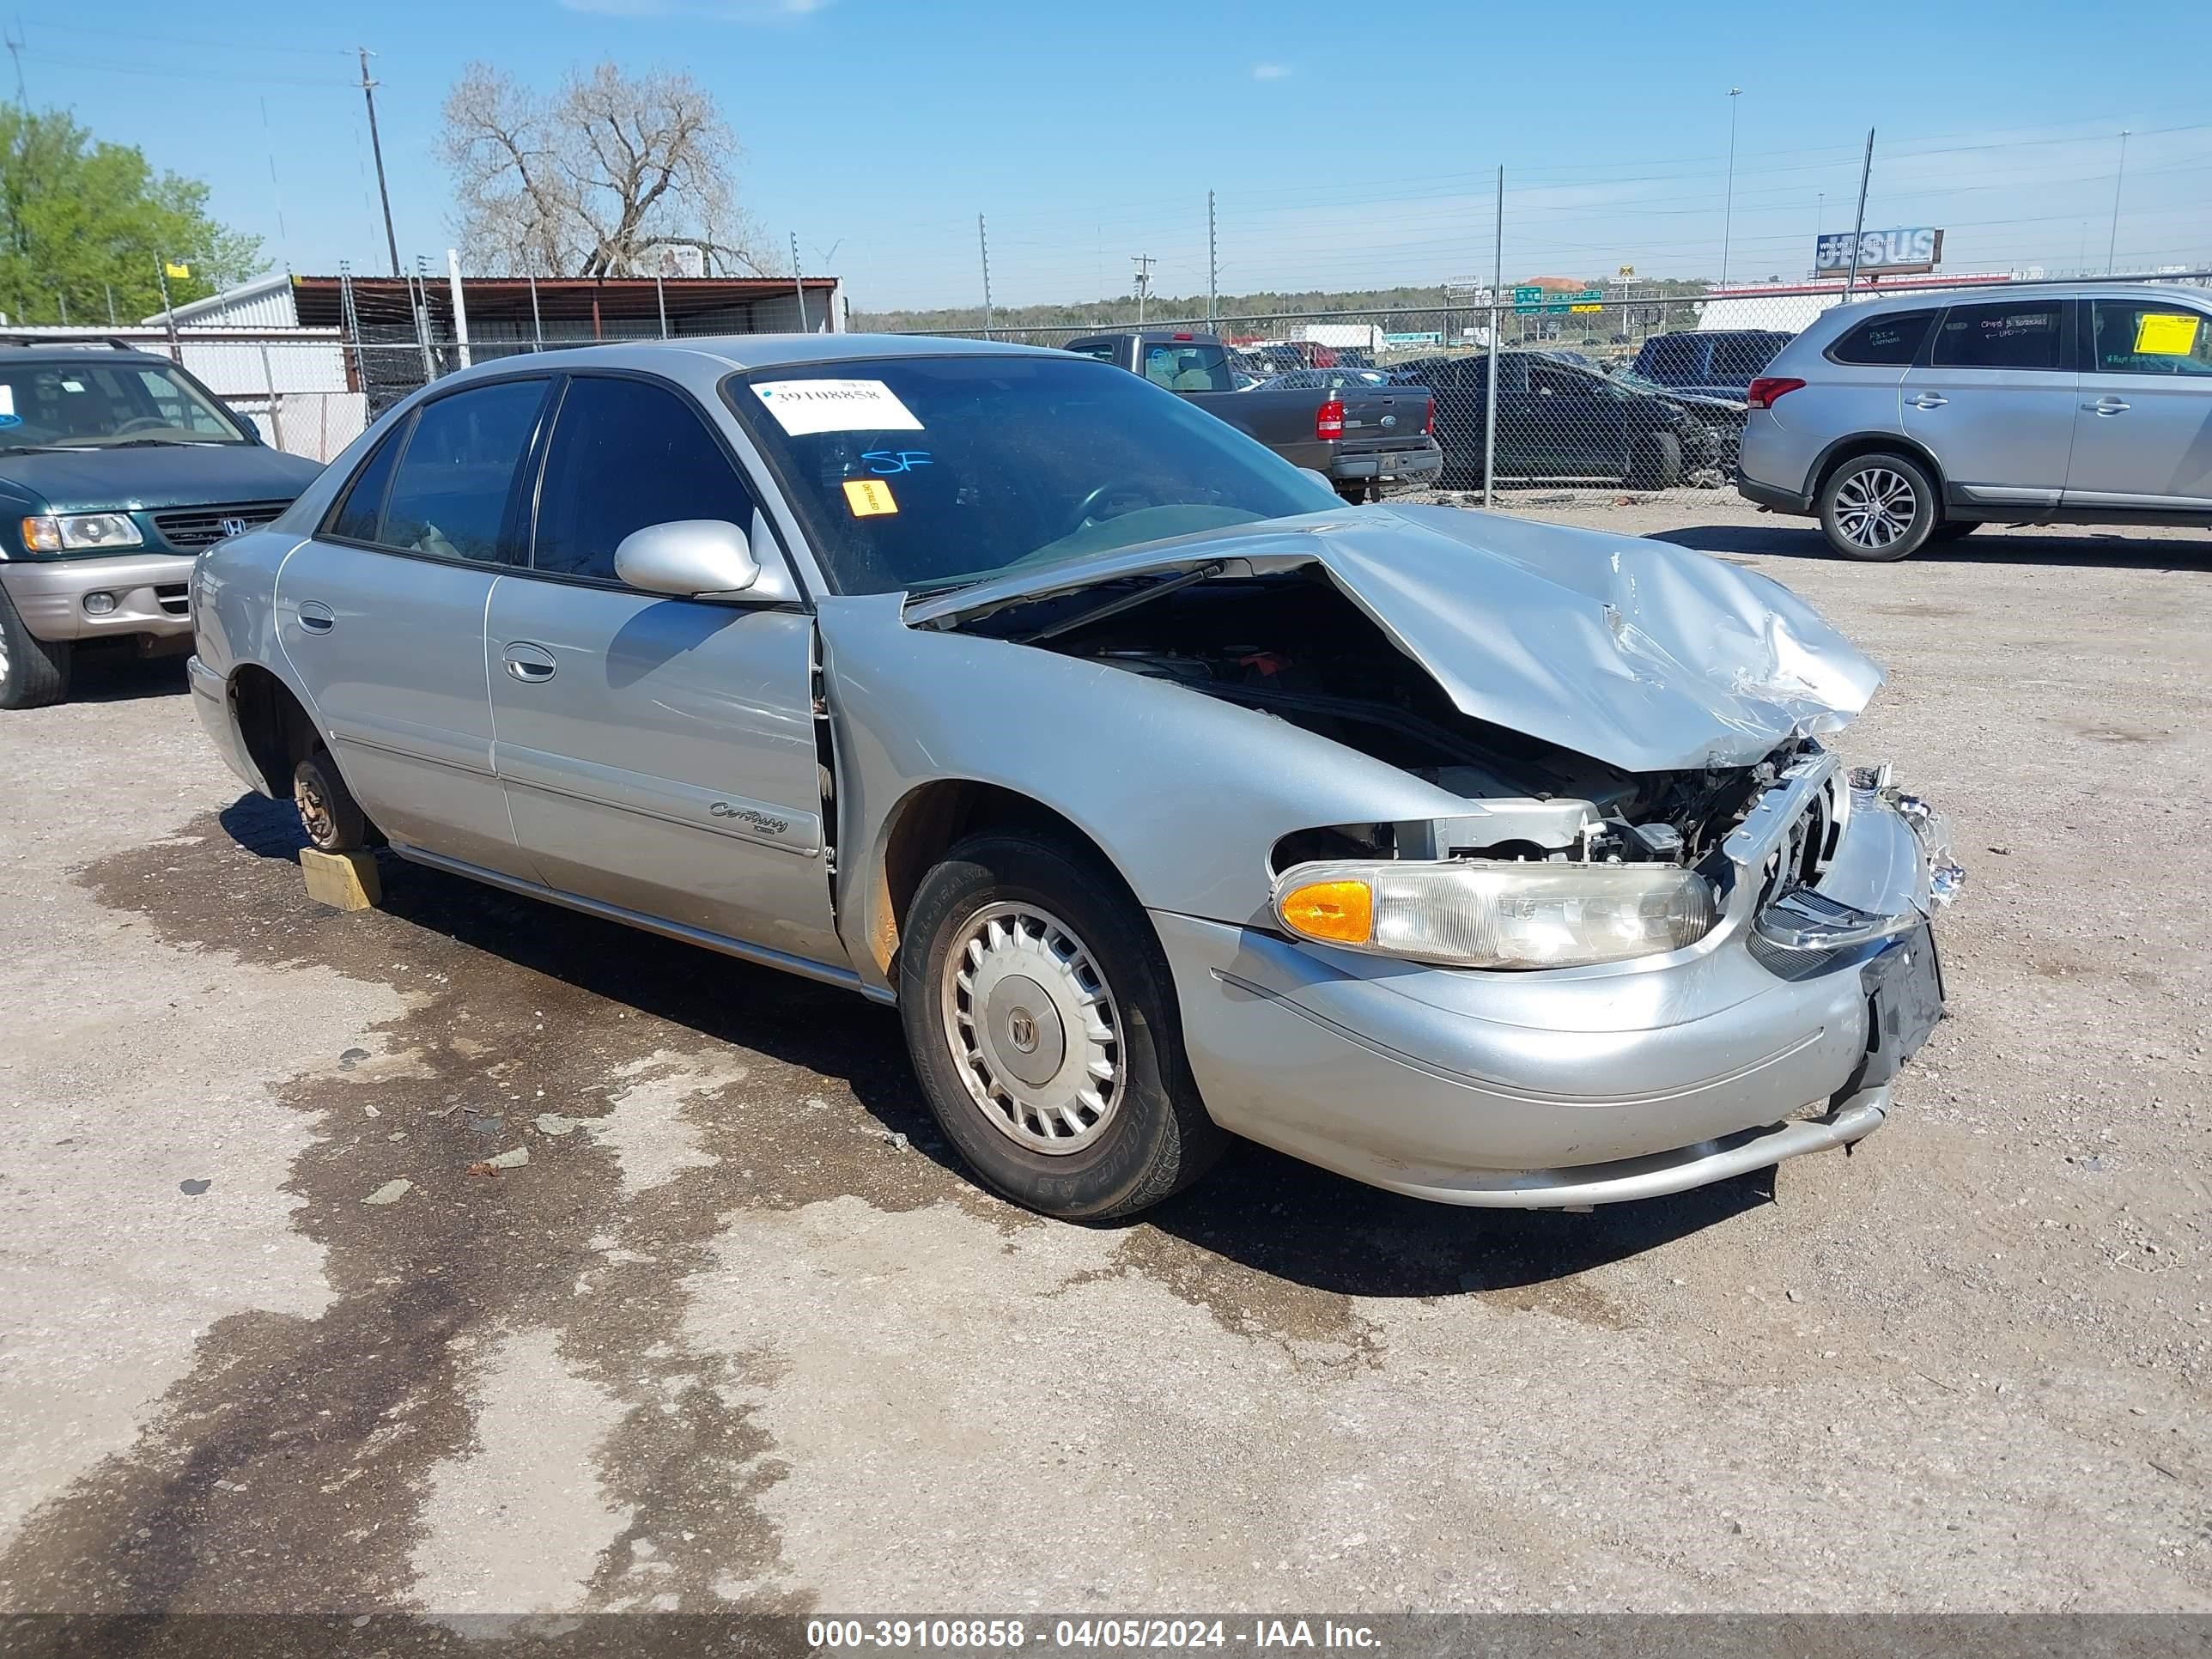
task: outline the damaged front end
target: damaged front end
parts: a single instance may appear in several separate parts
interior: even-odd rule
[[[963,636],[932,659],[995,661],[1002,641],[1080,713],[1036,769],[1082,780],[1066,798],[1109,800],[1110,848],[1146,907],[1175,976],[1194,1079],[1222,1127],[1373,1184],[1446,1202],[1511,1207],[1577,1206],[1669,1193],[1866,1136],[1886,1119],[1890,1079],[1942,1018],[1942,988],[1928,919],[1960,884],[1939,819],[1881,773],[1851,775],[1825,744],[1880,685],[1880,671],[1778,585],[1676,548],[1466,514],[1432,525],[1414,510],[1255,526],[908,601],[906,630]]]
[[[1273,921],[1293,938],[1446,967],[1513,969],[1586,966],[1685,951],[1720,933],[1743,931],[1755,956],[1780,973],[1910,929],[1954,890],[1959,878],[1932,813],[1879,777],[1852,782],[1812,735],[1847,721],[1881,679],[1877,670],[1785,590],[1674,548],[1529,526],[1569,540],[1549,561],[1409,523],[1379,538],[1365,525],[1216,538],[1179,556],[935,605],[918,621],[1021,643],[1145,677],[1271,716],[1411,775],[1461,800],[1464,809],[1419,818],[1310,825],[1278,837],[1268,850]]]

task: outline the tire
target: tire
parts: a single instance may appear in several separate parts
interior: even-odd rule
[[[349,791],[327,750],[319,746],[295,767],[294,800],[310,846],[323,853],[339,854],[360,850],[368,843],[369,830],[366,815]]]
[[[58,703],[68,696],[73,663],[73,642],[40,641],[32,635],[3,587],[0,587],[0,709],[25,709]]]
[[[985,1184],[1018,1204],[1065,1220],[1098,1220],[1134,1214],[1196,1181],[1218,1158],[1230,1139],[1205,1113],[1185,1059],[1172,978],[1157,939],[1127,887],[1088,850],[1059,839],[994,830],[964,839],[921,882],[902,932],[899,1000],[910,1055],[937,1122]]]
[[[1857,456],[1838,465],[1822,484],[1818,498],[1820,522],[1831,548],[1844,556],[1867,562],[1893,562],[1904,559],[1923,545],[1937,526],[1936,492],[1932,480],[1919,463],[1899,454],[1880,453]]]
[[[1961,539],[1981,527],[1981,521],[1972,520],[1946,520],[1937,524],[1931,531],[1928,538],[1930,543],[1947,543]]]
[[[1662,489],[1674,486],[1681,477],[1680,441],[1675,434],[1662,432],[1647,435],[1637,441],[1625,482],[1628,487],[1639,489]]]

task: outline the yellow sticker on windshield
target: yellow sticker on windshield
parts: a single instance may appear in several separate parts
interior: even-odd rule
[[[2193,352],[2201,319],[2192,313],[2141,313],[2133,351],[2137,355],[2186,356]]]
[[[897,514],[898,508],[889,485],[880,479],[848,480],[842,485],[850,514],[856,517]]]

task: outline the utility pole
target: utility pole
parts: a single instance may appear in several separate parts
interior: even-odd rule
[[[362,76],[361,86],[364,94],[370,137],[392,276],[402,276],[381,152],[373,92],[375,82],[368,73],[369,50],[363,46],[358,48]]]
[[[2117,229],[2124,173],[2125,155],[2130,130],[2123,129],[2119,134],[2120,143],[2118,166],[2116,176],[2110,236],[2108,241],[2106,275],[2112,275],[2117,240]]]
[[[798,240],[794,230],[790,233],[789,238],[793,271],[794,288],[799,308],[799,332],[811,332],[807,320],[805,296],[800,269]]]
[[[1737,104],[1742,88],[1731,87],[1729,91],[1730,111],[1729,142],[1724,206],[1723,244],[1721,264],[1720,286],[1725,289],[1728,283],[1732,217],[1733,171],[1736,142]]]
[[[1501,319],[1499,303],[1504,290],[1502,250],[1504,213],[1504,169],[1501,164],[1498,171],[1493,281],[1490,312],[1490,337],[1486,350],[1484,465],[1482,498],[1486,508],[1492,503],[1495,453],[1498,363],[1500,343]]]
[[[1130,256],[1137,268],[1134,282],[1135,294],[1138,302],[1137,325],[1141,329],[1145,320],[1146,305],[1149,287],[1151,267],[1157,262],[1152,255]]]
[[[1216,228],[1216,204],[1215,191],[1208,190],[1208,289],[1206,317],[1208,331],[1213,332],[1217,309],[1218,266]]]
[[[21,56],[25,42],[19,31],[20,21],[16,27],[9,29],[4,35],[5,45],[14,60],[18,108],[27,111],[27,104]]]
[[[979,212],[977,220],[983,291],[983,332],[987,339],[992,337],[993,311],[985,216]]]
[[[181,366],[181,349],[167,281],[168,260],[167,255],[157,255],[155,260],[159,286],[162,304],[162,314],[173,360]]]
[[[1860,244],[1863,238],[1866,202],[1876,130],[1870,127],[1867,141],[1851,246],[1851,256],[1844,299],[1848,303],[1855,289],[1859,258]]]

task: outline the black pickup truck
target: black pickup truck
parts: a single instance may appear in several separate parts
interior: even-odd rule
[[[1178,331],[1095,336],[1070,342],[1066,349],[1139,374],[1231,424],[1291,462],[1324,476],[1348,501],[1378,499],[1386,489],[1423,488],[1435,483],[1443,470],[1443,454],[1432,435],[1434,398],[1425,387],[1396,386],[1235,390],[1236,375],[1223,343],[1210,336]]]

